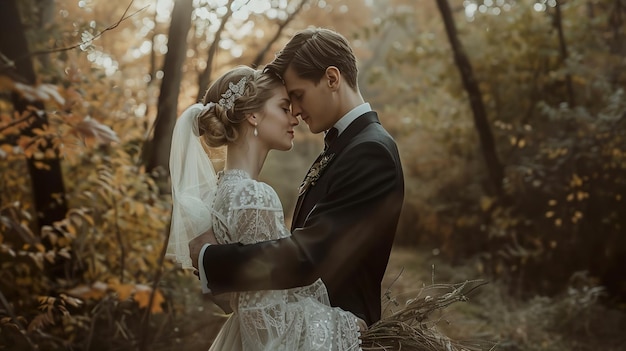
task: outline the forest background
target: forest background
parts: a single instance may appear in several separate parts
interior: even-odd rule
[[[500,350],[626,350],[626,274],[626,98],[626,41],[624,36],[625,0],[270,0],[2,0],[0,12],[0,350],[206,350],[224,319],[213,303],[200,297],[196,278],[163,258],[171,207],[166,169],[173,125],[179,112],[199,99],[213,78],[233,66],[266,64],[295,31],[312,25],[337,29],[351,41],[359,59],[360,88],[398,143],[405,171],[406,197],[392,257],[385,281],[386,297],[398,301],[435,294],[437,284],[479,279],[490,283],[472,292],[469,301],[451,306],[429,322],[457,340],[487,340]],[[297,186],[322,145],[321,137],[299,125],[293,151],[271,153],[261,178],[277,189],[288,216],[295,204]],[[211,156],[219,168],[222,150],[211,150]]]

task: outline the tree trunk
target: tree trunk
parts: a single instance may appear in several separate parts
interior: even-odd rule
[[[556,0],[555,5],[555,14],[553,23],[557,30],[559,42],[559,50],[561,58],[562,63],[565,67],[567,64],[568,52],[563,30],[562,21],[562,15],[560,3],[560,0]],[[567,100],[570,107],[573,107],[575,102],[574,97],[572,78],[570,73],[568,72],[565,77],[566,81],[567,96]]]
[[[611,29],[612,33],[611,52],[615,54],[622,54],[625,47],[623,37],[623,32],[622,28],[624,24],[624,12],[626,11],[626,7],[621,0],[614,0],[614,7],[609,17],[609,22]]]
[[[151,33],[150,39],[151,43],[150,61],[149,72],[148,72],[150,79],[147,85],[149,86],[153,84],[156,74],[156,51],[155,47],[156,39],[158,33],[157,28],[158,28],[157,21],[157,16],[158,12],[155,8],[152,20],[154,24],[154,27]],[[157,0],[156,7],[158,7],[159,0]]]
[[[443,19],[447,35],[454,55],[454,59],[461,76],[464,87],[468,95],[474,119],[474,123],[479,136],[482,151],[492,185],[493,190],[500,199],[503,195],[502,190],[502,185],[504,174],[503,167],[498,157],[492,132],[489,125],[486,112],[479,87],[475,79],[471,64],[458,37],[457,31],[448,0],[436,0]]]
[[[232,15],[232,11],[231,7],[234,0],[230,0],[227,4],[227,13],[223,16],[221,21],[220,26],[216,32],[214,39],[209,48],[206,66],[204,70],[198,77],[198,87],[197,102],[202,100],[209,85],[211,77],[213,62],[215,56],[221,39],[221,35],[224,29],[227,22]]]
[[[67,208],[64,184],[61,169],[60,160],[56,152],[54,157],[47,157],[37,160],[33,157],[26,158],[32,185],[33,199],[39,228],[46,225],[50,225],[66,216]],[[36,85],[37,81],[25,34],[25,32],[17,6],[16,0],[2,0],[0,4],[0,52],[14,62],[14,67],[7,73],[13,79],[32,86]],[[33,129],[42,128],[49,123],[45,112],[43,102],[26,100],[20,93],[12,92],[12,100],[15,110],[21,114],[34,107],[40,114],[31,114],[32,123],[23,133],[28,136],[34,136]],[[43,148],[41,152],[45,155]]]
[[[172,13],[172,17],[168,37],[168,51],[165,57],[163,69],[164,74],[158,100],[158,110],[155,122],[154,134],[148,156],[147,170],[151,172],[156,172],[157,180],[165,180],[169,169],[168,164],[172,134],[177,116],[177,103],[182,77],[182,66],[186,58],[187,42],[187,35],[191,24],[192,0],[176,0]],[[167,190],[161,182],[161,191]]]

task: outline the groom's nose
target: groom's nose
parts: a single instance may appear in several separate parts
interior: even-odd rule
[[[292,101],[291,112],[292,116],[296,117],[300,116],[302,112],[300,107],[298,103],[293,103]]]

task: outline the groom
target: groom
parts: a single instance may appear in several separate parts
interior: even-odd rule
[[[356,59],[348,42],[342,35],[328,29],[308,29],[299,32],[291,39],[266,69],[282,77],[291,99],[293,116],[299,115],[313,133],[327,132],[325,137],[326,149],[315,162],[302,184],[293,217],[291,237],[249,245],[235,244],[217,245],[213,236],[205,235],[190,242],[190,252],[196,268],[198,259],[203,268],[208,286],[213,294],[229,292],[284,289],[307,285],[321,278],[327,287],[331,304],[353,313],[370,325],[381,318],[381,283],[388,261],[404,197],[404,184],[401,163],[395,141],[381,125],[377,115],[363,99],[358,88]]]

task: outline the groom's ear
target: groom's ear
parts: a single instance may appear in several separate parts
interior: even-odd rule
[[[326,81],[325,83],[332,91],[336,91],[339,87],[341,79],[341,73],[337,67],[333,66],[329,66],[326,70],[323,79],[327,80]]]

